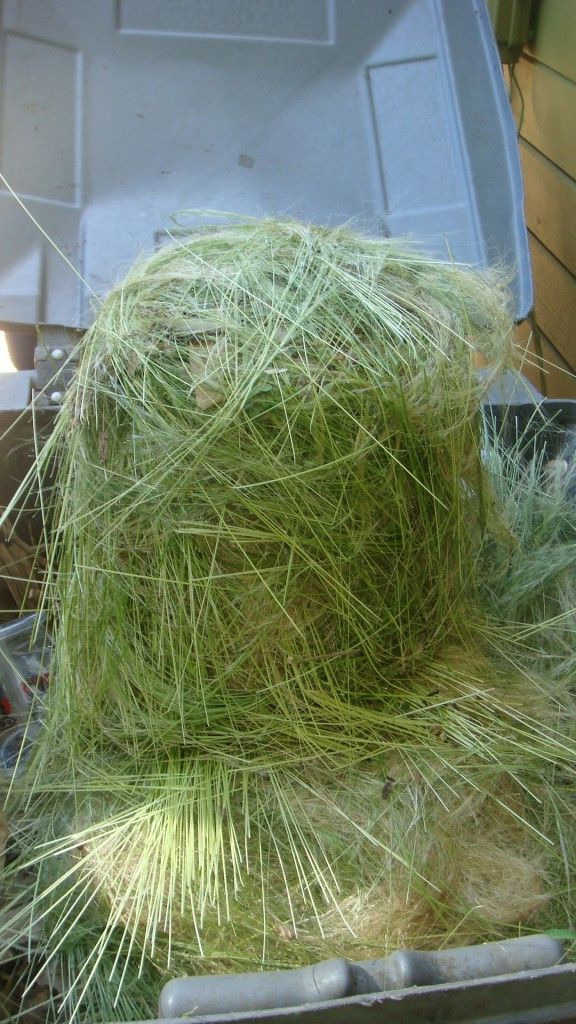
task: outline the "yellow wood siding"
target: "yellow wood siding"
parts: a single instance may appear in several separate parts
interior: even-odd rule
[[[538,62],[547,66],[576,84],[576,57],[575,53],[576,35],[576,3],[572,0],[536,0],[536,15],[535,36],[527,50]]]
[[[551,69],[522,56],[516,67],[516,78],[523,97],[524,107],[521,129],[521,136],[552,162],[571,177],[576,180],[576,85]],[[515,111],[519,115],[521,106],[518,89],[513,88],[512,95]]]
[[[566,269],[576,276],[576,197],[574,181],[530,145],[521,140],[520,150],[525,181],[527,183],[525,207],[526,220],[529,230],[549,251],[553,252]]]
[[[553,342],[556,349],[571,366],[574,360],[574,341],[576,334],[576,283],[573,277],[537,239],[533,238],[531,246],[534,278],[538,283],[538,291],[535,305],[537,322],[544,335]]]
[[[514,71],[514,79],[507,73],[512,105],[520,130],[520,152],[524,176],[526,221],[529,228],[535,290],[535,314],[541,337],[541,351],[547,363],[546,390],[550,397],[576,397],[576,223],[576,0],[538,0],[534,39],[520,57]],[[527,345],[528,357],[538,354],[525,331],[520,334],[520,343]],[[528,375],[538,387],[543,382],[537,367],[528,368]]]
[[[532,382],[540,392],[556,398],[569,398],[576,397],[576,376],[572,372],[568,364],[551,345],[544,335],[539,333],[537,343],[534,334],[533,326],[529,321],[525,321],[517,330],[517,344],[521,354],[519,368]]]

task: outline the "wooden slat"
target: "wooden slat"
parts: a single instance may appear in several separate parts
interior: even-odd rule
[[[516,77],[523,95],[524,111],[522,119],[521,134],[530,144],[572,178],[576,179],[576,85],[542,65],[521,58],[516,67]],[[521,104],[518,89],[512,86],[511,99],[516,119],[520,118]]]
[[[547,249],[551,251],[562,264],[576,276],[576,182],[558,168],[525,141],[521,141],[520,148],[524,178],[525,192],[525,207],[526,221],[529,229]]]
[[[523,166],[526,200],[526,220],[529,228],[535,290],[535,306],[546,373],[545,380],[546,392],[549,397],[576,399],[576,0],[538,0],[535,38],[514,70],[522,95],[509,80],[512,104],[517,120],[522,116],[520,152]],[[542,378],[528,324],[518,334],[518,346],[526,351],[525,374],[538,388],[542,389]]]
[[[576,399],[576,374],[561,357],[549,340],[541,335],[541,345],[543,354],[546,383],[546,396],[550,398],[565,398]]]
[[[576,280],[535,237],[531,236],[530,242],[535,290],[535,308],[537,321],[541,330],[570,367],[576,370]]]
[[[528,49],[536,59],[576,84],[576,0],[538,0],[537,17],[534,38]]]
[[[565,398],[576,399],[576,375],[557,351],[549,340],[540,332],[540,348],[543,359],[540,367],[538,348],[535,344],[530,324],[525,322],[518,328],[516,340],[519,354],[519,363],[518,367],[527,379],[543,394],[549,398]]]

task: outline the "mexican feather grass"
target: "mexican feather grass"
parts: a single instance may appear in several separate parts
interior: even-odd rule
[[[336,954],[357,958],[405,945],[427,948],[493,938],[569,920],[573,896],[575,743],[569,669],[538,654],[545,629],[541,615],[524,615],[520,596],[505,611],[507,578],[520,580],[525,542],[511,513],[511,474],[490,472],[478,408],[492,381],[511,360],[511,324],[505,291],[496,277],[434,262],[395,242],[283,221],[240,221],[183,235],[136,266],[104,302],[84,339],[80,367],[40,461],[40,471],[55,467],[55,484],[45,485],[52,540],[45,603],[54,627],[54,684],[34,758],[12,787],[11,804],[20,822],[12,926],[41,928],[48,968],[65,981],[61,1019],[85,1021],[150,1015],[149,995],[173,974],[296,966]],[[563,607],[563,645],[573,625],[573,608]]]

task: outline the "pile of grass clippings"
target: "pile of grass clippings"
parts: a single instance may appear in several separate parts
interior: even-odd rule
[[[54,677],[42,736],[28,770],[13,786],[12,807],[24,824],[16,842],[33,876],[20,926],[42,921],[48,967],[67,979],[60,1019],[91,1022],[149,1016],[162,982],[174,974],[296,966],[336,954],[358,959],[404,946],[440,948],[567,922],[573,909],[575,737],[574,700],[565,663],[534,656],[550,607],[524,616],[522,576],[533,579],[521,525],[527,498],[513,498],[518,481],[488,459],[479,408],[490,384],[511,361],[511,321],[506,293],[496,276],[439,264],[389,239],[371,240],[350,232],[268,220],[195,230],[135,266],[103,304],[84,340],[81,364],[39,468],[56,467],[56,486],[44,495],[52,536],[46,606],[54,625]],[[573,609],[565,596],[563,630],[573,630]]]

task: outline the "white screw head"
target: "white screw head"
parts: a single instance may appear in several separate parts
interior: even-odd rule
[[[54,360],[61,361],[65,356],[65,351],[60,348],[55,348],[51,350],[51,356]]]

